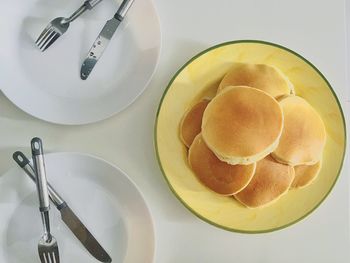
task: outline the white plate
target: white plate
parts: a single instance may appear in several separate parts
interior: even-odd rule
[[[133,263],[137,262],[148,263],[153,261],[154,251],[154,238],[153,225],[149,210],[139,190],[122,171],[100,159],[91,156],[72,153],[55,153],[46,155],[46,166],[48,179],[86,226],[112,257],[113,262]],[[37,243],[42,233],[42,230],[35,185],[21,169],[16,167],[8,172],[0,178],[0,262],[17,263],[35,263],[39,262],[37,251]],[[60,214],[52,204],[51,209],[51,219],[52,233],[56,238],[59,246],[61,262],[79,262],[97,262],[85,249],[60,219]]]
[[[67,16],[82,4],[83,0],[62,0],[58,1],[40,0],[2,0],[0,14],[1,35],[0,50],[0,88],[3,92],[13,103],[26,112],[36,117],[50,122],[62,124],[85,124],[105,119],[122,110],[134,101],[144,90],[154,73],[159,57],[161,41],[159,20],[152,0],[136,0],[99,61],[93,70],[88,79],[84,81],[80,79],[80,71],[81,65],[88,51],[107,20],[111,18],[116,11],[119,4],[115,1],[104,0],[91,11],[87,11],[70,25],[69,30],[42,54],[34,43],[39,34],[53,18],[60,16]]]

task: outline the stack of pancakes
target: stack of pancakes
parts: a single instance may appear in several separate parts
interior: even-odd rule
[[[275,67],[263,64],[252,64],[236,63],[223,78],[218,88],[216,96],[210,100],[204,99],[198,102],[186,112],[180,125],[180,136],[185,146],[189,148],[188,155],[189,164],[198,179],[206,186],[219,194],[233,196],[244,205],[251,208],[264,206],[275,201],[291,188],[300,188],[311,184],[316,178],[321,168],[321,160],[326,138],[326,131],[322,120],[318,114],[308,102],[295,94],[293,85],[283,73]]]

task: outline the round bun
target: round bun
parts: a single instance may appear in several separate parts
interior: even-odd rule
[[[283,110],[284,116],[284,126],[278,147],[276,149],[272,154],[273,157],[280,162],[295,166],[305,164],[309,165],[314,164],[321,159],[323,150],[326,140],[326,131],[322,120],[319,115],[307,101],[300,97],[296,96],[289,96],[281,99],[280,104]]]
[[[190,165],[197,177],[205,186],[218,193],[224,195],[231,195],[237,193],[247,186],[254,174],[256,165],[255,163],[248,165],[231,165],[221,161],[217,158],[207,146],[203,140],[200,133],[193,142],[189,150],[189,155],[188,157]]]
[[[265,157],[276,148],[283,129],[283,115],[282,110],[278,102],[270,95],[258,89],[244,86],[238,86],[234,87],[228,87],[211,100],[204,112],[202,123],[202,136],[207,145],[215,154],[219,159],[232,165],[239,164],[251,164]]]
[[[221,82],[218,89],[218,93],[222,91],[225,87],[230,86],[248,86],[256,88],[261,90],[267,93],[276,98],[284,95],[288,95],[294,93],[294,89],[293,85],[285,75],[278,69],[272,66],[267,65],[263,64],[258,64],[236,63],[231,69],[224,77]]]

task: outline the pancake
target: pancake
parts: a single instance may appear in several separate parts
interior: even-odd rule
[[[300,97],[296,96],[288,96],[280,100],[280,104],[283,110],[284,116],[284,127],[280,141],[278,146],[272,154],[273,157],[280,162],[295,166],[305,164],[309,165],[314,164],[321,159],[322,154],[326,139],[326,131],[322,120],[319,115],[307,101]]]
[[[219,160],[206,145],[199,133],[193,142],[189,150],[189,157],[188,155],[189,164],[199,180],[206,186],[217,193],[224,195],[231,195],[239,192],[249,183],[252,178],[255,171],[255,163],[248,165],[231,165]]]
[[[263,159],[258,162],[257,161],[255,174],[249,184],[242,191],[235,195],[235,198],[240,202],[246,206],[251,208],[262,207],[272,203],[288,191],[293,181],[294,177],[294,168],[291,166],[279,163],[275,160],[269,155]]]
[[[320,161],[313,165],[302,165],[296,166],[294,167],[295,171],[295,178],[292,184],[293,189],[294,188],[302,188],[307,186],[311,184],[317,177],[321,169],[321,161]]]
[[[277,146],[282,132],[283,124],[283,115],[282,110],[279,104],[273,97],[262,91],[257,89],[243,86],[228,87],[215,97],[211,101],[204,112],[202,123],[202,136],[207,145],[215,154],[219,159],[233,165],[238,164],[251,164],[263,158],[273,151]]]
[[[256,64],[236,63],[231,69],[224,77],[221,82],[218,89],[218,93],[222,91],[225,87],[230,86],[248,86],[256,88],[268,93],[272,96],[276,98],[284,95],[288,95],[294,93],[294,89],[293,85],[289,80],[279,69],[272,66],[267,65],[263,64]]]
[[[205,99],[201,101],[195,105],[188,111],[185,114],[180,125],[180,135],[181,139],[186,146],[189,147],[192,143],[195,137],[201,132],[201,128],[202,118],[204,111],[208,104],[210,100]]]

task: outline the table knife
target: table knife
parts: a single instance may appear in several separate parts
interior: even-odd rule
[[[90,50],[81,67],[80,76],[82,80],[86,80],[99,59],[108,45],[119,25],[121,23],[132,4],[133,4],[134,0],[123,0],[123,1],[115,14],[113,18],[107,21],[99,35],[93,44]]]
[[[49,198],[55,206],[59,211],[61,215],[63,221],[88,251],[93,256],[98,260],[102,262],[112,262],[112,259],[99,243],[84,225],[80,220],[69,207],[62,197],[58,194],[52,186],[48,183]],[[33,167],[27,157],[20,151],[16,151],[13,155],[13,158],[16,162],[35,183],[35,171]]]

